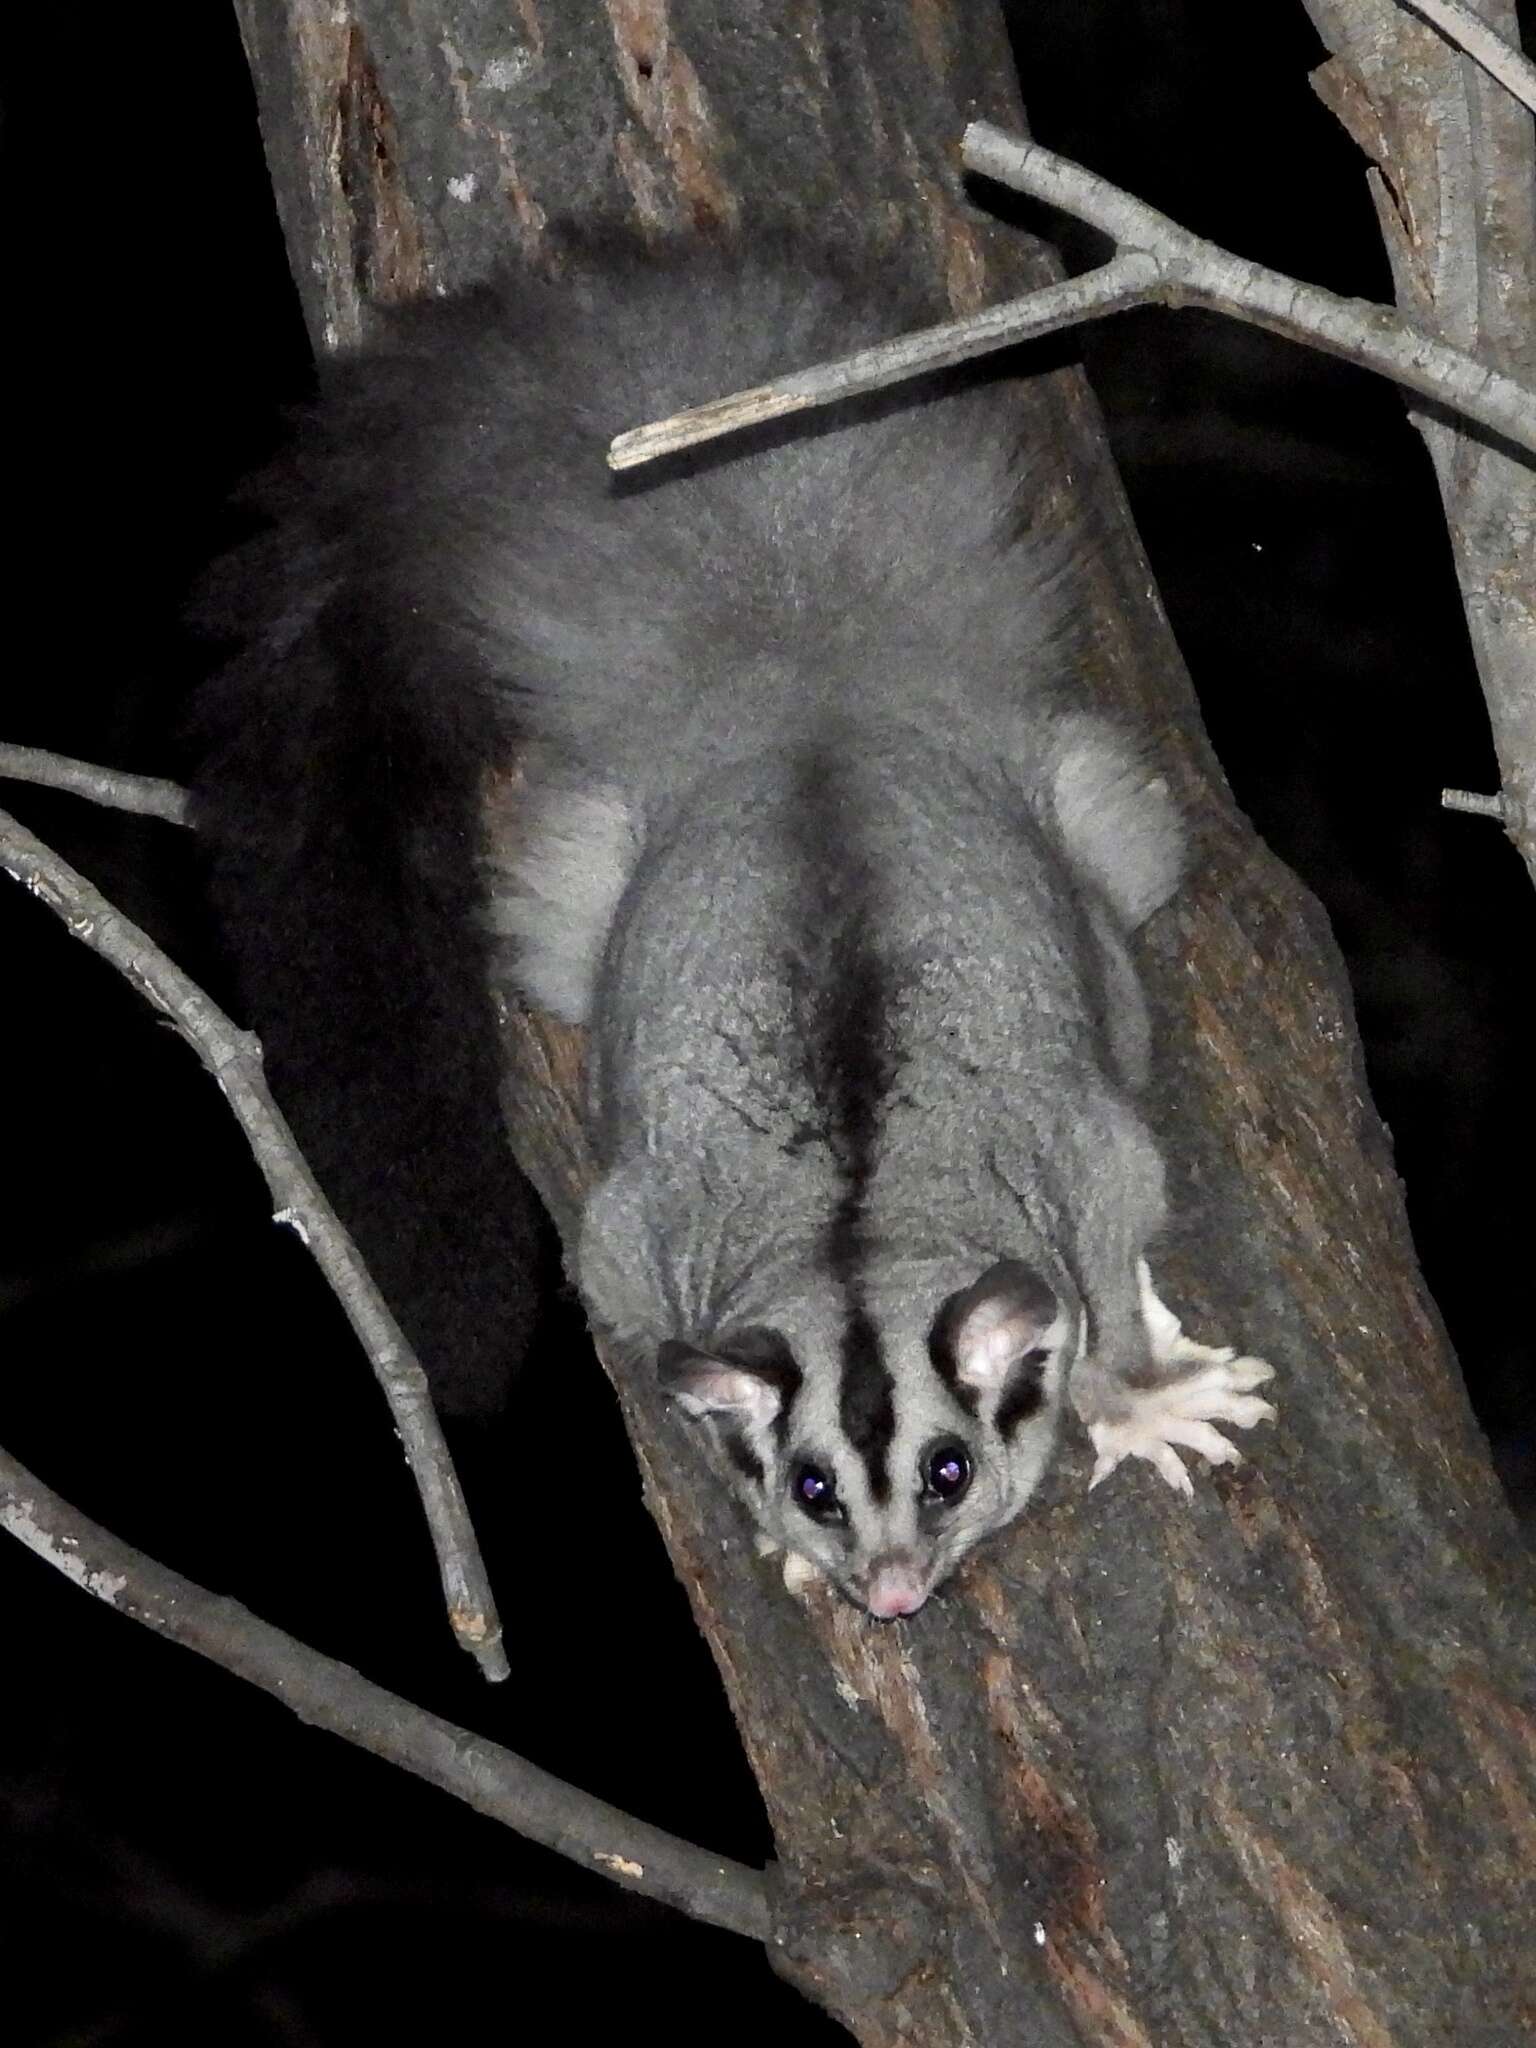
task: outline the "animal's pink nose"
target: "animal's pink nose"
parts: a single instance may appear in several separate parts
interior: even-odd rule
[[[873,1561],[867,1583],[866,1604],[870,1613],[879,1619],[890,1619],[915,1613],[924,1603],[928,1591],[925,1576],[907,1554],[898,1554]]]

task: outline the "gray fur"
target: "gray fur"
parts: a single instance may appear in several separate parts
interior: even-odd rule
[[[605,943],[638,853],[637,823],[621,792],[604,784],[564,786],[556,773],[540,774],[535,768],[519,798],[516,849],[498,849],[491,855],[501,886],[491,892],[488,921],[496,937],[510,942],[519,984],[535,1004],[569,1024],[587,1023]]]
[[[864,1598],[880,1558],[914,1554],[930,1587],[983,1535],[1014,1517],[1042,1477],[1054,1442],[1066,1369],[1087,1340],[1123,1374],[1147,1365],[1134,1265],[1163,1222],[1161,1159],[1127,1096],[1116,1047],[1146,1040],[1126,955],[1104,956],[1105,912],[1013,787],[1012,766],[872,720],[821,737],[864,843],[863,876],[817,930],[797,923],[801,779],[779,749],[716,772],[658,813],[609,939],[594,1024],[593,1109],[605,1175],[588,1208],[578,1261],[583,1288],[598,1320],[646,1348],[677,1334],[729,1358],[733,1330],[769,1326],[782,1333],[806,1378],[786,1437],[774,1435],[777,1412],[739,1417],[768,1481],[748,1494],[763,1529]],[[849,1197],[847,1165],[806,1045],[850,960],[872,943],[886,972],[884,1076],[857,1229],[861,1303],[879,1334],[897,1395],[890,1499],[877,1501],[865,1463],[848,1449],[838,1401],[851,1295],[828,1238]],[[1019,1259],[1048,1284],[1061,1310],[1044,1332],[1043,1406],[1004,1446],[989,1426],[1008,1392],[1006,1378],[983,1386],[971,1412],[932,1366],[929,1340],[942,1306],[1000,1257]],[[947,1433],[967,1442],[976,1470],[967,1497],[930,1527],[918,1510],[918,1451]],[[812,1526],[788,1496],[794,1463],[803,1456],[832,1465],[850,1517],[845,1530]],[[1138,1014],[1129,1031],[1111,1025],[1099,1006],[1107,989]]]
[[[1100,719],[1074,715],[1060,721],[1051,793],[1062,842],[1077,871],[1097,884],[1126,931],[1134,930],[1173,894],[1184,865],[1184,835],[1164,782],[1151,772],[1144,754]]]
[[[1069,1372],[1086,1351],[1118,1380],[1148,1365],[1136,1264],[1163,1220],[1162,1161],[1131,1100],[1147,1065],[1147,1021],[1125,938],[1177,885],[1179,821],[1134,744],[1072,706],[1080,620],[1069,548],[1031,523],[1036,492],[997,376],[964,374],[705,452],[636,487],[607,480],[601,450],[614,431],[911,326],[941,311],[790,262],[665,257],[574,270],[561,294],[508,286],[453,328],[417,435],[416,533],[394,537],[527,755],[518,839],[491,850],[491,920],[507,971],[537,1003],[590,1026],[591,1125],[600,1172],[580,1233],[579,1280],[595,1321],[664,1366],[680,1411],[717,1433],[759,1526],[881,1614],[910,1611],[980,1538],[1016,1515],[1047,1469]],[[933,1444],[963,1446],[973,1476],[953,1506],[922,1495]],[[844,1520],[815,1521],[791,1494],[807,1463],[833,1476]]]

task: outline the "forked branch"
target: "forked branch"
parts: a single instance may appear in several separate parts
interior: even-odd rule
[[[1426,332],[1382,305],[1343,298],[1222,250],[1111,184],[1037,144],[978,121],[967,129],[961,145],[965,167],[1072,214],[1114,238],[1119,248],[1112,261],[1082,276],[956,320],[677,414],[619,435],[609,447],[609,465],[618,471],[749,426],[976,357],[1106,313],[1146,304],[1214,309],[1379,372],[1527,451],[1536,452],[1536,392]]]
[[[422,1710],[155,1562],[82,1516],[0,1449],[0,1526],[92,1595],[274,1694],[310,1724],[326,1727],[575,1861],[702,1920],[763,1941],[770,1937],[766,1876],[683,1842],[546,1773],[527,1760]],[[150,939],[32,833],[0,811],[0,864],[63,918],[70,931],[119,968],[189,1039],[231,1103],[266,1178],[280,1219],[296,1227],[345,1307],[390,1402],[430,1523],[454,1631],[492,1679],[509,1675],[498,1619],[458,1481],[430,1403],[424,1376],[264,1087],[257,1041],[237,1028]],[[116,808],[186,822],[186,795],[171,783],[127,775],[28,748],[0,747],[0,773],[88,796]]]
[[[69,931],[109,961],[178,1027],[220,1086],[244,1132],[272,1195],[276,1218],[298,1232],[341,1302],[389,1403],[427,1517],[453,1631],[493,1681],[510,1675],[496,1610],[460,1484],[431,1401],[425,1375],[302,1155],[264,1080],[259,1043],[235,1025],[161,949],[66,862],[12,817],[0,811],[0,865],[61,917]],[[8,748],[0,758],[0,772],[75,791],[120,808],[184,820],[185,805],[174,785],[115,773],[26,749]]]

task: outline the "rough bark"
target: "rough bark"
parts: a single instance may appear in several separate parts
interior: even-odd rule
[[[1020,388],[1023,425],[1058,449],[1059,501],[1041,512],[1091,526],[1103,628],[1085,690],[1155,730],[1200,839],[1199,872],[1145,945],[1163,1044],[1159,1112],[1187,1222],[1159,1268],[1199,1336],[1239,1340],[1280,1367],[1281,1427],[1184,1505],[1139,1471],[1085,1495],[1086,1447],[1070,1444],[1040,1506],[913,1623],[880,1628],[828,1595],[792,1601],[640,1371],[610,1360],[654,1512],[719,1665],[777,1834],[778,1965],[868,2044],[1249,2048],[1522,2041],[1536,2025],[1536,1665],[1528,1629],[1530,1572],[1415,1265],[1388,1145],[1367,1100],[1342,969],[1320,912],[1235,815],[1208,750],[1082,383],[1056,372]],[[1018,123],[1012,69],[991,0],[920,0],[884,10],[697,0],[519,0],[515,3],[241,0],[274,176],[312,329],[321,343],[356,332],[359,295],[453,284],[562,215],[626,212],[645,221],[897,232],[963,308],[1054,274],[1040,248],[967,212],[954,171],[959,133],[973,116]],[[579,1044],[507,1007],[508,1111],[518,1150],[568,1229],[583,1185]]]
[[[1430,331],[1531,385],[1536,379],[1536,158],[1531,115],[1497,82],[1423,21],[1388,0],[1307,0],[1309,13],[1334,56],[1314,77],[1319,93],[1372,161],[1371,186],[1401,309]],[[1435,466],[1500,768],[1504,827],[1536,880],[1536,553],[1536,466],[1492,437],[1470,433],[1428,407],[1413,411]],[[1479,14],[1508,44],[1520,47],[1514,0],[1481,0]]]

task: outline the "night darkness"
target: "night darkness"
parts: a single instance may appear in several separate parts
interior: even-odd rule
[[[507,1419],[454,1438],[508,1633],[514,1680],[492,1692],[449,1638],[414,1497],[370,1375],[297,1241],[278,1229],[238,1133],[194,1056],[127,986],[17,890],[3,897],[6,1219],[0,1262],[0,1441],[97,1521],[377,1680],[694,1840],[757,1863],[771,1845],[713,1670],[647,1515],[607,1389],[571,1322],[550,1340],[562,1369],[525,1388]],[[1522,1281],[1536,1209],[1523,1161],[1533,1115],[1529,1038],[1536,903],[1496,826],[1438,810],[1439,787],[1497,785],[1428,462],[1390,386],[1212,315],[1136,313],[1078,336],[1211,737],[1242,808],[1323,901],[1349,960],[1376,1101],[1392,1131],[1421,1257],[1507,1481],[1528,1510],[1536,1494],[1536,1427]],[[10,1543],[0,1544],[0,1929],[6,2038],[16,2047],[343,2044],[362,2038],[456,2038],[491,2014],[511,2039],[585,2033],[650,2020],[674,2042],[847,2039],[777,1982],[756,1950],[629,1897],[296,1720],[264,1696],[101,1608]],[[224,495],[271,443],[276,403],[303,390],[306,360],[232,18],[217,6],[111,10],[28,51],[5,85],[12,307],[10,617],[20,649],[0,736],[148,773],[180,773],[176,726],[198,657],[177,626],[187,580],[228,532]],[[1014,10],[1034,133],[1223,244],[1341,292],[1391,295],[1359,157],[1306,83],[1322,55],[1298,0],[1035,0]],[[174,830],[8,784],[0,798],[228,1001],[188,846]]]

